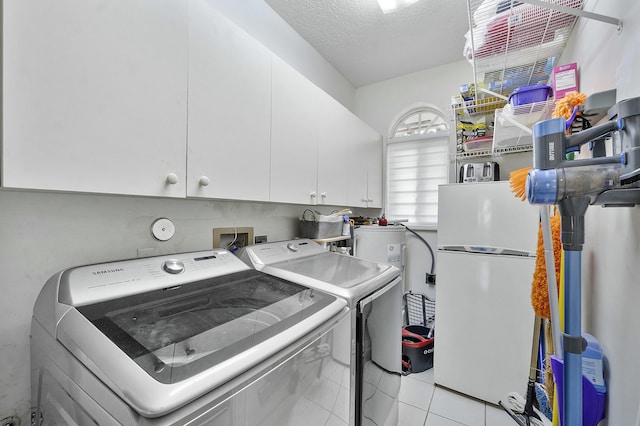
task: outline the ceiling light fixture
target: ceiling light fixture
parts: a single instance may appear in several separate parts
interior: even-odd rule
[[[391,13],[402,9],[413,4],[419,0],[378,0],[378,4],[382,10],[383,14]]]

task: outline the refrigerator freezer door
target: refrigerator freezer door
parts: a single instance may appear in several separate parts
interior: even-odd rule
[[[439,186],[438,241],[438,248],[443,249],[513,253],[513,252],[535,254],[537,243],[539,216],[539,208],[515,197],[511,191],[508,181],[466,184],[449,184]]]
[[[531,282],[536,260],[531,257],[508,256],[438,251],[438,284],[436,290],[436,308],[434,370],[434,379],[437,384],[494,404],[506,399],[510,391],[525,396],[528,376],[533,332],[534,314],[530,300]]]

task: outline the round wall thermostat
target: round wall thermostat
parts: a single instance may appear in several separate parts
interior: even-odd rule
[[[172,221],[166,218],[160,218],[154,221],[151,228],[152,234],[156,239],[162,241],[166,241],[173,237],[175,230],[175,226]]]

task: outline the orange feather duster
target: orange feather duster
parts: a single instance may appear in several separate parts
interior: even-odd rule
[[[538,233],[538,243],[536,253],[536,263],[533,278],[533,283],[531,291],[531,300],[533,309],[538,316],[549,319],[551,317],[550,313],[548,284],[545,260],[542,227],[540,225]],[[555,215],[550,218],[556,276],[556,282],[560,283],[560,255],[561,245],[560,236],[561,232],[560,219],[560,215]]]
[[[533,277],[531,295],[531,302],[535,313],[540,317],[550,319],[550,313],[549,298],[544,249],[542,230],[541,224],[538,233],[538,240],[536,254],[536,263]],[[560,235],[561,231],[560,226],[560,215],[555,215],[550,218],[554,255],[556,278],[557,284],[560,280],[560,258],[561,248]],[[526,199],[525,184],[527,175],[531,167],[515,170],[510,173],[510,184],[511,190],[516,197],[524,201]]]

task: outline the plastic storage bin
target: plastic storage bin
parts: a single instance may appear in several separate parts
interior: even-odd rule
[[[403,375],[425,371],[433,367],[434,338],[430,328],[419,325],[408,325],[403,327],[402,334],[402,365]]]
[[[434,340],[435,308],[435,301],[421,293],[414,293],[410,291],[403,294],[404,325],[402,331],[402,371],[404,375],[424,371],[433,367]]]
[[[539,102],[545,102],[552,92],[552,88],[548,85],[538,84],[538,85],[518,87],[513,91],[509,97],[509,103],[513,106],[517,106]]]
[[[515,125],[502,118],[503,110],[499,108],[496,112],[494,124],[493,150],[508,148],[519,147],[526,145],[532,145],[533,142],[532,135]]]
[[[342,215],[333,216],[331,215],[320,215],[311,210],[307,209],[303,212],[302,218],[299,220],[301,237],[313,239],[322,239],[338,237],[342,235],[343,221]]]
[[[463,150],[466,152],[475,152],[487,150],[491,150],[493,139],[493,137],[489,136],[482,136],[484,137],[470,138],[463,142]]]

